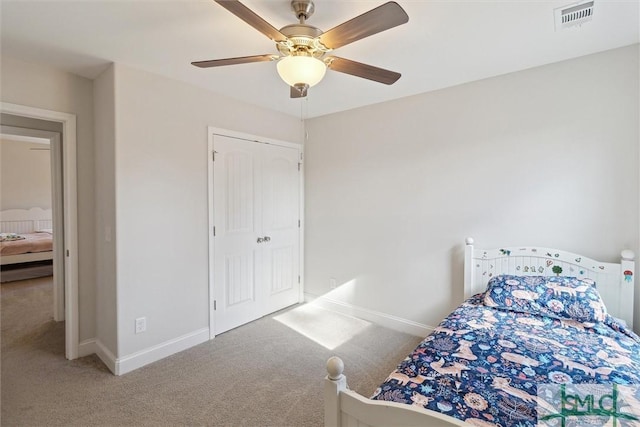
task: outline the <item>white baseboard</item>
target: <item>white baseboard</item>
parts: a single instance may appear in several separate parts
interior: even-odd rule
[[[84,357],[93,354],[95,354],[102,360],[112,373],[116,374],[116,359],[112,352],[107,349],[99,340],[95,339],[89,339],[83,341],[79,343],[78,350],[78,357]]]
[[[139,351],[130,355],[115,359],[115,362],[113,371],[115,375],[122,375],[144,366],[209,340],[209,328],[207,327],[182,336],[155,346]]]
[[[97,348],[96,343],[96,339],[92,338],[92,339],[85,340],[79,343],[78,348],[78,357],[84,357],[93,354],[97,352],[96,349]]]
[[[93,338],[80,342],[78,348],[78,357],[84,357],[95,353],[105,364],[114,375],[122,375],[149,364],[209,340],[209,328],[203,328],[194,332],[121,358],[118,358],[97,339]]]
[[[98,340],[96,343],[96,354],[103,362],[108,367],[111,372],[117,375],[117,360],[114,354],[108,349]]]
[[[305,293],[305,301],[326,309],[365,320],[394,330],[421,337],[425,337],[431,333],[435,327],[423,324],[388,314],[368,309],[323,296],[317,296],[309,293]]]

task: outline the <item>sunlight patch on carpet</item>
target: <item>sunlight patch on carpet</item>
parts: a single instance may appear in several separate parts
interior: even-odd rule
[[[333,350],[351,339],[369,327],[371,323],[366,321],[331,311],[315,306],[312,304],[306,304],[274,317],[274,319],[304,336],[321,345],[329,350]]]

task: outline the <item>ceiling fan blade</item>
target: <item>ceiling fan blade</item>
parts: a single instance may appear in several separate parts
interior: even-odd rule
[[[275,61],[279,58],[277,55],[268,54],[266,55],[261,55],[241,57],[202,61],[192,62],[191,64],[198,67],[203,68],[208,68],[212,67],[232,65],[257,62]]]
[[[409,18],[403,8],[395,2],[389,2],[380,6],[339,25],[321,35],[319,39],[328,48],[335,49],[372,35],[389,29],[408,22]]]
[[[286,41],[287,37],[262,18],[239,1],[235,0],[214,0],[223,7],[272,40],[277,42]]]
[[[373,66],[334,56],[330,56],[325,59],[328,68],[332,70],[367,79],[389,85],[393,84],[401,77],[400,73],[395,72]]]
[[[303,98],[307,96],[309,86],[305,84],[299,84],[301,85],[291,86],[290,89],[290,98]]]

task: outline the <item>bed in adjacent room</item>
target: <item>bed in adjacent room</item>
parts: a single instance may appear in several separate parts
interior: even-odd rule
[[[33,208],[29,209],[13,209],[0,212],[0,265],[4,266],[9,265],[28,263],[38,261],[47,261],[53,259],[53,237],[51,209]]]
[[[600,425],[615,420],[618,426],[640,426],[640,339],[626,324],[633,325],[634,253],[623,250],[621,263],[598,262],[583,256],[553,249],[530,247],[522,247],[481,250],[474,248],[472,239],[467,239],[465,259],[465,302],[447,316],[381,384],[370,400],[347,389],[342,360],[331,358],[327,366],[329,373],[325,382],[325,426],[380,426],[389,425],[526,427],[540,425],[582,425],[588,420]],[[599,409],[597,395],[605,401],[600,420],[589,418],[588,410]],[[563,403],[566,396],[580,396],[580,400],[568,411]],[[597,398],[589,400],[587,394],[592,392]]]

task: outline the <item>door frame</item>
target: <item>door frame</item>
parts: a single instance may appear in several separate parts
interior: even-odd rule
[[[300,283],[298,301],[300,303],[304,302],[304,182],[304,146],[300,144],[278,140],[219,128],[208,125],[208,147],[207,152],[208,188],[208,261],[209,283],[209,336],[210,340],[215,339],[215,321],[213,301],[214,289],[214,264],[213,262],[215,254],[214,245],[214,213],[213,198],[214,185],[213,178],[214,172],[213,168],[214,164],[214,139],[215,135],[245,140],[253,142],[271,144],[295,149],[299,150],[300,155],[299,162],[300,166],[299,183],[299,215],[300,221],[299,244],[299,259]]]
[[[67,113],[37,108],[23,105],[0,102],[0,112],[13,115],[62,123],[62,140],[60,145],[62,150],[62,187],[63,191],[62,204],[64,231],[63,235],[64,255],[64,305],[65,327],[65,357],[70,360],[78,358],[79,338],[78,272],[77,205],[77,174],[76,165],[77,161],[76,120],[76,115]]]

